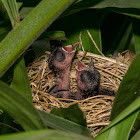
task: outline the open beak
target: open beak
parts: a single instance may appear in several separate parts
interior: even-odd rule
[[[83,71],[85,70],[86,66],[83,62],[79,60],[77,63],[77,66],[76,70],[77,68],[76,73],[77,81],[80,80],[80,77]]]
[[[79,44],[79,42],[76,43],[72,45],[69,45],[62,47],[62,50],[67,53],[75,53],[77,48]]]
[[[82,61],[78,60],[77,65],[77,71],[81,71],[85,70],[86,66]]]
[[[79,60],[77,63],[77,68],[75,69],[77,69],[76,73],[77,79],[80,79],[80,74],[81,76],[82,72],[86,70],[91,71],[95,71],[94,62],[93,63],[93,58],[91,58],[90,63],[86,66],[83,62]]]

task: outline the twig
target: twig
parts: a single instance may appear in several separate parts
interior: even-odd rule
[[[2,125],[12,129],[18,132],[21,132],[19,130],[9,125],[4,123],[0,123],[0,125]]]
[[[102,53],[93,39],[89,31],[87,29],[87,32],[90,38],[98,51],[103,57],[105,57],[103,53]]]

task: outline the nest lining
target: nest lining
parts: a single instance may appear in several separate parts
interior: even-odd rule
[[[27,69],[28,73],[28,77],[29,77],[32,90],[34,106],[39,109],[44,111],[49,112],[54,108],[64,107],[65,108],[73,104],[78,103],[78,104],[82,111],[86,113],[87,127],[91,130],[91,134],[95,137],[104,127],[110,123],[109,118],[114,98],[113,96],[101,95],[90,97],[86,99],[78,101],[78,100],[67,99],[63,99],[63,100],[67,100],[72,101],[69,103],[63,102],[62,103],[60,98],[56,98],[51,95],[47,93],[47,90],[52,87],[55,83],[56,82],[56,78],[53,72],[49,69],[47,60],[50,54],[47,50],[44,54],[36,58],[33,63],[28,66]],[[135,56],[135,55],[128,51],[124,52],[123,55],[119,54],[118,57],[114,58],[110,58],[95,54],[87,52],[85,57],[83,51],[78,51],[74,59],[71,67],[70,76],[70,90],[74,93],[77,89],[76,76],[76,68],[77,60],[81,60],[81,58],[83,62],[88,65],[91,58],[92,57],[94,62],[95,68],[99,71],[101,76],[100,81],[100,88],[108,89],[109,90],[117,92],[119,85]]]

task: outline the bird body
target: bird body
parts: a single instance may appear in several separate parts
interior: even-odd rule
[[[50,56],[48,60],[49,66],[52,71],[53,69],[53,71],[56,75],[57,76],[57,80],[56,85],[49,90],[48,89],[48,93],[52,94],[52,95],[56,97],[60,96],[58,97],[68,98],[70,94],[69,87],[69,77],[70,67],[74,56],[76,51],[76,49],[79,44],[80,43],[75,43],[77,44],[70,45],[63,47],[59,46],[55,47]]]
[[[100,81],[100,73],[96,70],[94,66],[93,59],[91,59],[91,60],[88,66],[87,66],[83,63],[80,61],[78,61],[77,66],[77,83],[78,89],[76,94],[76,98],[79,99],[81,99],[86,98],[90,96],[94,96],[97,95]]]
[[[76,99],[80,100],[83,99],[94,96],[99,95],[104,95],[115,96],[116,93],[113,91],[112,91],[105,89],[99,88],[100,80],[100,74],[98,70],[97,71],[94,65],[93,59],[91,59],[89,64],[88,65],[87,67],[83,62],[79,61],[78,60],[77,67],[77,84],[78,88],[76,93],[75,95]]]

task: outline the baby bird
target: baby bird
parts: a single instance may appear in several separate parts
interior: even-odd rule
[[[52,71],[53,69],[53,71],[57,77],[56,85],[49,90],[47,92],[55,97],[60,98],[68,98],[70,96],[69,85],[69,73],[71,64],[77,48],[79,44],[79,42],[77,43],[72,45],[64,46],[66,47],[57,46],[54,48],[48,60],[49,66]]]
[[[77,81],[78,89],[75,95],[75,98],[78,100],[85,99],[85,98],[97,95],[105,95],[114,96],[117,94],[113,91],[112,91],[105,89],[99,88],[100,78],[100,73],[96,70],[94,66],[93,60],[92,58],[88,66],[86,66],[83,62],[79,61],[78,60],[77,67]]]
[[[84,99],[90,96],[94,96],[97,95],[99,87],[100,79],[100,73],[96,70],[94,66],[93,59],[91,59],[89,64],[87,67],[83,62],[79,61],[78,60],[77,67],[77,83],[78,89],[75,96],[77,97],[75,98],[79,100]]]

